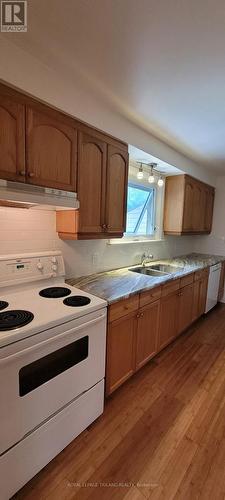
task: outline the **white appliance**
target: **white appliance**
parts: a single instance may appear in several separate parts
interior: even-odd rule
[[[55,251],[36,254],[28,254],[0,257],[0,500],[7,500],[17,491],[103,412],[106,338],[106,302],[66,284],[64,278],[64,262],[60,252]]]
[[[42,187],[33,185],[0,179],[0,201],[2,205],[26,208],[30,208],[38,210],[47,208],[52,210],[61,209],[79,209],[79,202],[77,199],[77,193]]]
[[[221,269],[221,263],[220,263],[210,267],[209,274],[208,284],[207,295],[205,313],[206,313],[216,305],[218,301],[218,297],[219,285]]]

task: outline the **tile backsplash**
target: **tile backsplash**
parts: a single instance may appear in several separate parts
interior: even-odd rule
[[[135,264],[140,262],[141,256],[144,252],[152,253],[155,259],[160,258],[165,258],[188,253],[194,250],[194,237],[167,237],[162,241],[148,243],[109,245],[106,240],[78,241],[63,241],[58,238],[55,226],[55,212],[51,211],[40,211],[29,209],[17,209],[0,207],[0,255],[47,250],[58,249],[62,250],[66,266],[66,277],[76,277]]]

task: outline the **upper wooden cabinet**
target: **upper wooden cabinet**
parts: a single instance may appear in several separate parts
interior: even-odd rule
[[[44,106],[40,105],[26,107],[26,138],[27,182],[37,185],[70,191],[75,191],[76,187],[77,151],[77,131],[71,124],[67,123],[66,117],[59,113],[53,113]]]
[[[15,181],[25,181],[25,109],[24,105],[18,102],[13,98],[0,94],[0,178]]]
[[[128,152],[112,145],[108,145],[107,164],[106,194],[106,208],[105,221],[107,233],[115,233],[124,234],[126,223],[126,211],[127,189],[128,165]]]
[[[68,215],[61,211],[57,213],[57,228],[60,238],[65,239],[81,239],[122,237],[125,230],[126,216],[127,179],[128,175],[128,147],[115,141],[108,143],[107,138],[104,134],[96,133],[91,129],[87,127],[78,132],[78,180],[77,185],[78,199],[80,203],[80,209],[70,213],[70,221],[68,221]]]
[[[207,234],[211,232],[214,198],[214,188],[203,183],[187,175],[179,175],[166,178],[165,202],[164,213],[164,230],[165,234],[172,234],[176,235],[187,234],[199,234],[203,233]]]

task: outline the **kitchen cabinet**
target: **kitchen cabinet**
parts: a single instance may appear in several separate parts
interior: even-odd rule
[[[110,234],[117,233],[122,236],[126,227],[126,209],[127,193],[128,171],[128,152],[117,147],[110,145],[108,146],[107,163],[107,171],[106,194],[106,212],[105,216],[106,232]]]
[[[201,271],[195,273],[195,280],[193,286],[193,298],[192,319],[193,321],[197,320],[205,311],[206,300],[207,296],[208,280],[208,269]]]
[[[76,191],[77,154],[77,131],[66,118],[63,114],[53,112],[44,106],[38,104],[33,106],[26,106],[26,132],[27,182],[36,185],[70,191]]]
[[[107,352],[106,383],[106,395],[110,394],[166,346],[170,343],[204,313],[207,293],[208,277],[208,269],[206,268],[171,281],[150,290],[146,290],[127,299],[119,301],[109,306],[108,313]]]
[[[193,283],[192,283],[180,289],[178,295],[179,298],[178,303],[178,334],[179,334],[185,330],[192,322],[193,300],[193,295],[194,287]]]
[[[78,212],[72,210],[69,217],[75,222],[70,227],[76,227],[78,232],[68,231],[68,217],[61,212],[57,221],[57,230],[61,239],[82,239],[103,238],[122,237],[125,230],[126,216],[126,208],[128,165],[128,151],[127,146],[122,147],[122,143],[118,145],[116,143],[108,144],[105,135],[96,134],[89,129],[85,129],[79,132],[78,139],[78,197],[80,204],[80,208]],[[62,222],[65,217],[65,223]]]
[[[222,262],[222,264],[220,276],[219,288],[218,295],[218,301],[221,301],[222,297],[223,299],[224,291],[225,274],[225,262]]]
[[[5,179],[7,180],[25,182],[25,106],[12,97],[0,93],[0,179]]]
[[[164,230],[165,234],[177,235],[188,234],[207,234],[211,232],[214,200],[214,188],[187,175],[170,176],[166,180],[164,216]]]
[[[136,331],[136,321],[137,323],[136,313],[132,313],[119,319],[109,323],[107,335],[107,350],[106,373],[106,394],[109,395],[130,377],[135,372],[135,353]]]
[[[178,330],[178,310],[179,296],[178,298],[179,291],[175,290],[171,294],[167,295],[161,299],[160,314],[159,330],[158,343],[158,352],[162,349],[167,345],[177,336]]]
[[[145,364],[157,353],[158,341],[159,320],[160,304],[159,300],[149,305],[147,305],[139,310],[137,317],[138,318],[137,325],[137,331],[136,354],[136,371],[140,368]]]

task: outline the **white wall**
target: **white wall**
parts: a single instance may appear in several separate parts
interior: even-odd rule
[[[202,180],[214,185],[215,178],[210,171],[192,161],[129,120],[124,116],[122,116],[122,111],[112,107],[102,94],[101,96],[82,75],[77,72],[76,78],[72,79],[65,76],[62,70],[52,69],[42,63],[37,59],[7,40],[5,35],[0,35],[0,79],[23,90],[76,117],[113,135],[130,144],[135,146],[172,165]]]
[[[58,238],[55,227],[55,213],[50,211],[41,211],[0,207],[0,255],[4,255],[27,252],[35,252],[39,250],[44,250],[61,249],[63,253],[66,265],[66,273],[67,277],[77,277],[115,268],[132,265],[140,262],[141,255],[145,251],[152,253],[155,258],[164,258],[185,253],[191,252],[193,248],[193,242],[192,237],[177,238],[171,237],[167,237],[164,241],[160,242],[117,245],[108,245],[107,240],[79,241],[63,241]]]

